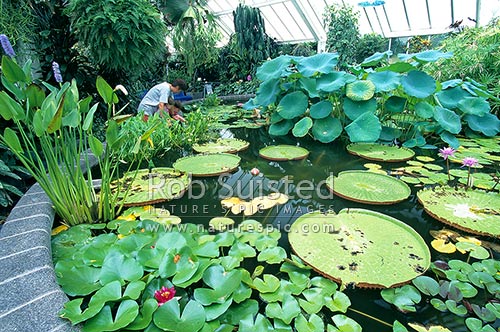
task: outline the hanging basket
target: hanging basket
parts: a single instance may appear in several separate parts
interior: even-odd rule
[[[431,255],[425,242],[419,234],[408,225],[392,217],[373,211],[361,209],[343,209],[337,214],[331,212],[326,214],[318,211],[305,214],[298,218],[292,225],[289,233],[289,242],[294,252],[306,263],[319,273],[337,282],[344,284],[353,284],[357,287],[383,288],[394,287],[404,284],[425,272],[430,266]]]

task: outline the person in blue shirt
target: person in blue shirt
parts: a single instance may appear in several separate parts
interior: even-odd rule
[[[154,114],[159,111],[161,112],[160,114],[164,112],[168,112],[167,105],[169,101],[169,97],[172,98],[175,93],[186,90],[187,86],[185,81],[181,79],[175,79],[172,83],[164,82],[156,85],[151,88],[146,94],[141,101],[138,107],[138,112],[144,111],[143,120],[146,121]]]

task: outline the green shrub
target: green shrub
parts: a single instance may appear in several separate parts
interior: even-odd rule
[[[357,63],[361,63],[366,58],[377,52],[383,52],[387,50],[389,41],[388,39],[383,37],[380,35],[373,33],[369,33],[371,34],[366,34],[362,36],[356,46],[356,53],[355,58]]]

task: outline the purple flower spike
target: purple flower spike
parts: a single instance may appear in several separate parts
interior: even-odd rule
[[[53,61],[52,63],[52,67],[54,75],[56,82],[61,83],[63,82],[63,79],[60,70],[59,64],[57,62]]]
[[[468,167],[473,167],[477,165],[478,165],[478,163],[477,159],[470,157],[465,157],[462,161],[462,165]]]
[[[453,157],[455,152],[456,152],[453,148],[449,147],[445,148],[439,149],[439,156],[443,157],[444,160],[446,160],[450,157]]]
[[[5,54],[11,58],[15,57],[16,55],[12,46],[8,38],[5,34],[0,34],[0,42]]]
[[[252,76],[250,75],[248,75],[246,79],[248,80],[246,81],[251,81],[252,80]]]

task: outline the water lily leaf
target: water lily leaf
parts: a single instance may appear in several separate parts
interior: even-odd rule
[[[337,91],[343,88],[347,83],[356,81],[356,77],[343,71],[339,71],[320,76],[317,80],[317,87],[321,92],[330,93]]]
[[[469,330],[473,332],[480,332],[483,326],[483,322],[479,319],[472,317],[468,317],[470,318],[466,318],[465,323]]]
[[[470,256],[475,258],[478,259],[486,259],[490,257],[490,253],[484,248],[480,246],[473,243],[465,242],[458,242],[454,245],[458,248],[457,249],[470,252]]]
[[[472,130],[480,132],[487,136],[491,137],[497,135],[500,131],[500,121],[496,115],[492,114],[486,114],[482,116],[472,115],[465,115],[464,119]]]
[[[269,128],[269,134],[273,136],[282,136],[287,135],[289,131],[293,128],[294,124],[294,122],[290,120],[283,120],[276,123],[271,124]]]
[[[346,96],[350,99],[354,101],[365,101],[370,99],[374,96],[375,90],[375,86],[373,82],[368,80],[360,80],[346,84]]]
[[[484,289],[486,284],[493,283],[495,282],[495,279],[489,274],[485,272],[481,271],[475,271],[477,272],[470,273],[468,276],[469,279],[474,285],[475,286],[479,288]]]
[[[333,295],[332,297],[326,299],[325,301],[325,305],[333,312],[341,312],[345,313],[350,306],[351,306],[351,302],[349,298],[345,293],[338,291],[336,291]]]
[[[257,278],[254,279],[253,284],[255,288],[256,289],[261,293],[272,293],[276,291],[277,291],[280,286],[280,280],[276,277],[270,274],[263,274],[263,279]]]
[[[281,117],[285,119],[292,119],[302,115],[306,112],[308,105],[308,98],[304,93],[300,91],[296,91],[288,94],[283,97],[280,101],[278,105],[278,112]]]
[[[393,324],[393,332],[408,332],[408,331],[405,326],[398,321],[396,319]]]
[[[350,318],[344,315],[340,314],[332,316],[332,320],[338,329],[336,329],[332,331],[347,332],[361,332],[362,328],[357,322]]]
[[[368,74],[367,79],[372,82],[375,86],[375,92],[387,92],[392,90],[397,89],[400,84],[401,75],[395,72],[391,71],[385,71],[381,72],[372,72]]]
[[[240,320],[239,325],[238,332],[261,332],[272,331],[272,325],[266,317],[259,313],[254,319],[254,315],[249,315],[244,318]]]
[[[330,115],[333,109],[333,106],[331,102],[326,100],[323,100],[319,102],[314,104],[310,107],[310,117],[314,119],[321,119],[326,117]]]
[[[261,251],[256,259],[260,262],[265,262],[269,264],[277,264],[282,262],[287,256],[286,250],[281,247],[275,247],[271,248],[267,248]]]
[[[142,330],[146,328],[150,324],[152,320],[153,314],[158,308],[158,302],[152,298],[148,298],[143,304],[136,318],[131,324],[127,326],[127,330]]]
[[[310,77],[318,73],[328,74],[332,72],[334,67],[337,65],[339,57],[338,53],[321,53],[300,59],[297,64],[297,68],[301,74],[307,77]]]
[[[367,204],[379,204],[383,205],[396,203],[407,199],[411,193],[411,190],[407,184],[402,181],[387,175],[364,171],[341,171],[336,178],[332,175],[326,179],[326,187],[335,194],[346,199]]]
[[[436,309],[442,312],[444,312],[448,311],[446,304],[440,299],[436,298],[432,298],[430,301],[431,305]]]
[[[59,284],[67,295],[72,296],[82,296],[87,295],[101,288],[102,286],[99,282],[100,269],[99,268],[83,265],[76,265],[74,261],[59,260],[55,266],[55,270]]]
[[[436,97],[437,97],[441,105],[446,108],[451,109],[457,108],[460,101],[464,100],[466,98],[472,97],[472,95],[460,86],[444,89],[436,93]]]
[[[351,142],[372,142],[376,141],[379,137],[382,129],[381,124],[379,118],[375,115],[371,113],[365,113],[361,115],[349,125],[345,127],[345,130],[349,136]]]
[[[446,306],[449,311],[458,316],[465,316],[467,313],[467,309],[462,305],[457,305],[457,302],[453,300],[446,300],[445,303]]]
[[[318,315],[314,314],[310,315],[308,320],[301,314],[300,314],[296,317],[295,322],[295,327],[298,332],[324,332],[325,330],[325,326],[323,321]]]
[[[413,285],[417,287],[421,293],[425,294],[426,295],[434,296],[438,294],[439,292],[439,286],[438,282],[434,279],[427,276],[419,276],[413,280],[412,281]]]
[[[139,307],[136,301],[130,300],[125,300],[120,302],[114,318],[111,309],[110,305],[105,305],[99,313],[95,316],[86,321],[82,329],[85,332],[97,332],[105,330],[110,331],[120,330],[134,321],[137,316],[139,311]]]
[[[466,97],[459,101],[457,105],[460,110],[465,113],[473,115],[482,116],[489,114],[490,110],[490,105],[484,98],[474,97]]]
[[[220,317],[222,314],[226,312],[233,302],[232,296],[225,301],[226,302],[220,303],[214,303],[210,305],[204,307],[207,321],[211,321],[216,319]]]
[[[232,245],[229,251],[229,255],[233,257],[237,257],[246,258],[254,257],[256,256],[256,252],[254,248],[248,244],[238,241]]]
[[[408,323],[408,325],[416,331],[419,332],[452,332],[452,331],[442,326],[435,325],[425,326],[415,323]]]
[[[305,262],[325,276],[334,280],[345,284],[353,283],[360,287],[367,286],[380,288],[393,286],[412,279],[421,274],[430,266],[430,255],[428,247],[418,233],[402,222],[383,214],[367,210],[350,208],[341,210],[339,214],[315,212],[308,213],[301,216],[293,223],[288,234],[290,244],[295,253]],[[385,251],[384,247],[391,248],[391,256],[380,257],[379,253]],[[380,228],[385,230],[382,235]],[[396,245],[398,250],[393,250]]]
[[[453,253],[456,251],[456,247],[454,244],[443,239],[436,239],[432,241],[431,240],[431,245],[433,248],[439,252],[444,253]]]
[[[474,234],[483,234],[496,237],[500,236],[500,216],[493,207],[500,206],[500,197],[496,194],[473,190],[456,189],[448,187],[437,187],[433,189],[420,190],[417,194],[418,200],[423,206],[425,211],[437,220],[455,227],[461,229],[468,231]]]
[[[206,269],[203,275],[203,281],[212,289],[206,288],[196,288],[194,294],[194,298],[203,305],[210,305],[213,303],[224,303],[229,297],[239,286],[241,282],[241,272],[238,270],[233,270],[226,272],[223,266],[219,265],[213,265]]]
[[[420,293],[414,286],[408,285],[398,288],[393,288],[385,289],[381,291],[381,296],[385,301],[394,305],[402,312],[416,312],[415,304],[420,303],[421,299]]]
[[[157,309],[153,316],[154,323],[160,328],[165,330],[178,332],[193,331],[198,331],[204,325],[206,317],[205,310],[201,304],[191,299],[185,306],[181,314],[181,309],[178,300],[175,298],[165,303]]]
[[[294,126],[292,130],[292,134],[296,137],[304,137],[308,133],[310,128],[313,126],[313,122],[311,118],[306,116],[297,122]]]
[[[104,260],[101,271],[100,276],[100,280],[102,284],[106,284],[116,280],[123,284],[126,281],[135,281],[140,279],[143,275],[144,271],[142,265],[140,264],[134,259],[125,255],[125,254],[115,251],[111,251]]]
[[[193,150],[199,153],[234,153],[245,150],[249,146],[249,142],[242,140],[234,138],[221,138],[216,141],[200,144],[197,143],[193,145]]]
[[[425,98],[431,95],[436,89],[436,81],[429,75],[424,72],[416,70],[412,70],[405,76],[401,80],[402,85],[405,92],[409,95],[418,98]]]
[[[265,159],[277,161],[283,161],[304,159],[309,155],[309,151],[304,148],[298,146],[286,145],[277,145],[273,146],[268,146],[263,148],[259,150],[259,156]]]
[[[203,177],[220,175],[221,174],[231,172],[238,168],[241,158],[235,155],[226,153],[218,153],[214,154],[209,154],[190,156],[181,158],[174,162],[173,167],[175,170],[196,176]]]
[[[355,101],[345,98],[343,105],[343,109],[348,118],[353,121],[363,114],[369,112],[374,114],[377,108],[377,103],[374,98],[364,101]]]
[[[224,231],[235,223],[233,219],[226,217],[213,217],[209,222],[210,227],[218,231]],[[223,205],[224,207],[224,203],[222,203]]]
[[[434,113],[434,106],[424,101],[422,101],[417,103],[414,107],[417,115],[418,116],[424,119],[428,119],[433,117]]]
[[[451,280],[450,284],[459,289],[462,294],[464,298],[471,298],[475,297],[478,293],[478,290],[473,286],[467,282],[464,282],[456,280]]]
[[[461,123],[461,117],[451,110],[438,106],[434,107],[434,117],[436,120],[444,129],[453,134],[457,134],[462,130]]]
[[[364,67],[368,67],[377,65],[379,63],[383,60],[388,60],[388,58],[392,55],[392,51],[387,51],[385,52],[377,52],[370,56],[364,59],[362,63],[360,65]]]
[[[312,128],[312,132],[315,139],[316,139],[322,143],[329,143],[333,141],[341,135],[343,128],[341,123],[339,119],[328,116],[328,117],[320,119],[315,120]]]
[[[287,324],[290,324],[292,320],[300,314],[301,310],[299,305],[296,299],[292,295],[286,294],[283,299],[282,304],[279,304],[279,302],[275,302],[269,303],[266,307],[265,312],[267,317],[272,318],[278,318]]]

